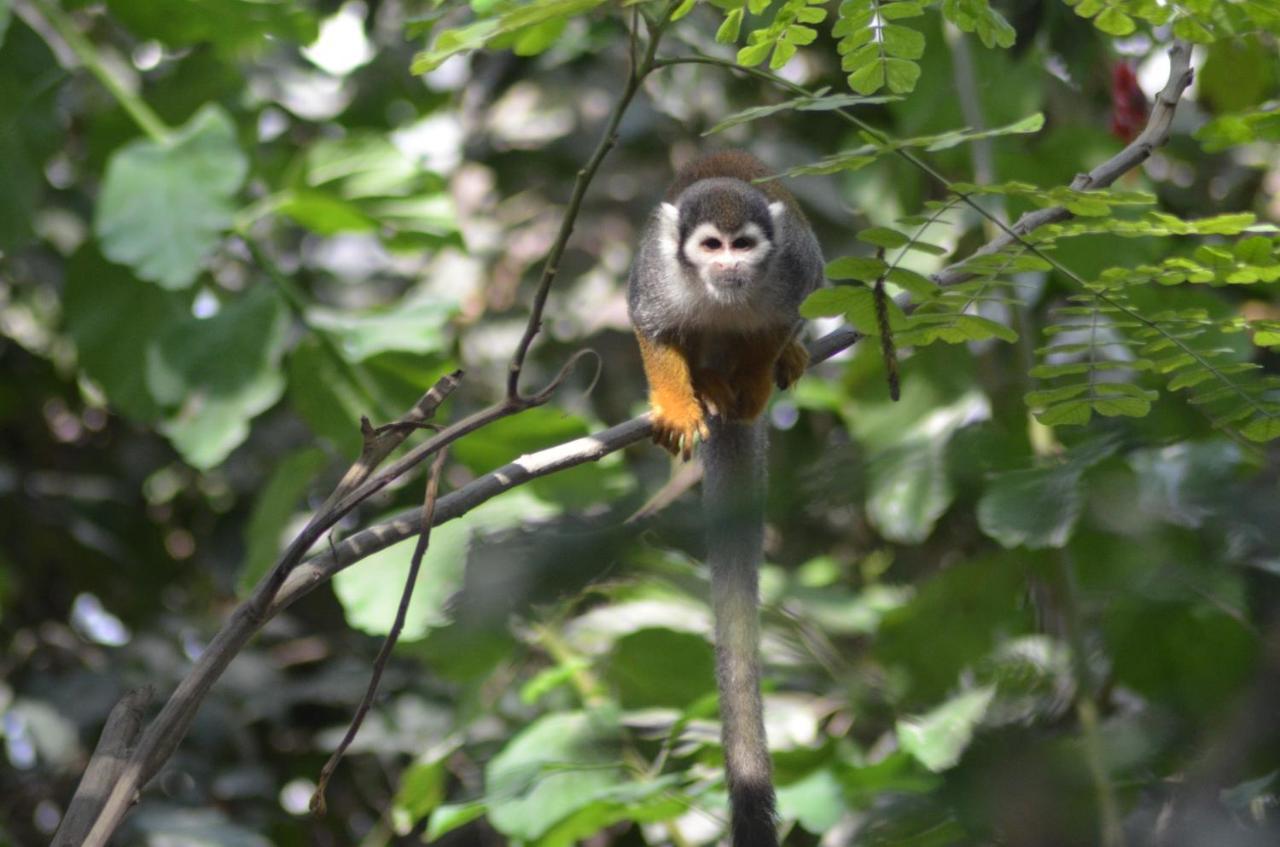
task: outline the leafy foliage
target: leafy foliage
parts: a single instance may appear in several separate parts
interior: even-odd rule
[[[832,34],[839,39],[838,50],[842,57],[841,68],[848,73],[847,81],[850,88],[859,94],[868,95],[886,87],[894,94],[911,93],[920,75],[920,67],[917,61],[924,53],[925,37],[918,31],[897,22],[923,15],[923,5],[915,0],[844,0],[839,7],[837,22]]]

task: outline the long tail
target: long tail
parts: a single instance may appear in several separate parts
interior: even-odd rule
[[[758,572],[763,555],[766,429],[762,421],[751,423],[722,422],[714,419],[711,436],[704,447],[704,499],[715,631],[717,676],[727,781],[732,808],[732,847],[777,847],[771,765],[763,722],[763,710],[760,689]]]

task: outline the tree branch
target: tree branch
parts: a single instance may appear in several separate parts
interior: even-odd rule
[[[669,2],[658,22],[651,27],[647,46],[642,59],[636,60],[635,41],[638,35],[633,28],[630,34],[629,49],[631,63],[623,90],[610,115],[597,145],[587,162],[577,173],[568,206],[555,240],[545,262],[535,295],[527,325],[510,363],[507,384],[507,397],[510,402],[519,399],[519,380],[528,351],[541,326],[542,314],[553,283],[588,187],[606,156],[617,142],[617,131],[623,116],[647,75],[654,69],[656,51],[663,31],[678,3]]]

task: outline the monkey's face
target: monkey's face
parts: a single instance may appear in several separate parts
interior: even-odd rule
[[[748,221],[733,229],[723,228],[714,223],[704,222],[692,228],[681,244],[682,258],[705,288],[706,293],[718,299],[731,300],[747,291],[756,280],[763,274],[772,245],[763,228],[753,221]]]

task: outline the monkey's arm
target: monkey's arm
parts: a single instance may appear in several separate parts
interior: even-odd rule
[[[673,454],[681,454],[685,460],[691,459],[695,434],[705,439],[709,436],[702,407],[695,393],[690,365],[685,352],[679,347],[646,337],[642,332],[636,332],[650,393],[654,441]]]

